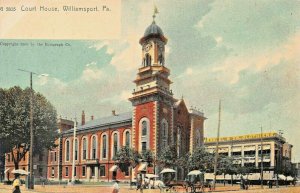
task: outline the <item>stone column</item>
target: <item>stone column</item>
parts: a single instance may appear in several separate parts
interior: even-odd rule
[[[270,144],[271,147],[269,148],[271,148],[270,153],[270,159],[271,163],[270,166],[273,167],[275,166],[275,158],[276,160],[275,153],[275,144],[276,143],[272,142]]]
[[[87,166],[86,170],[87,170],[86,174],[86,178],[89,182],[90,181],[91,171],[91,170],[90,166]]]
[[[98,166],[95,166],[95,181],[98,181],[99,179],[99,170]]]
[[[258,160],[259,160],[258,156],[260,155],[258,153],[259,149],[258,151],[258,146],[256,143],[255,148],[255,167],[258,167]]]
[[[241,165],[244,166],[244,145],[242,145],[241,148]]]

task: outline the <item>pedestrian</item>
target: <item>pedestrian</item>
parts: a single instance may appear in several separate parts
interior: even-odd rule
[[[119,187],[119,181],[117,180],[115,180],[115,183],[113,185],[113,192],[111,193],[119,193],[120,188]]]
[[[22,185],[20,180],[18,175],[15,180],[13,182],[13,193],[21,193],[20,186]]]

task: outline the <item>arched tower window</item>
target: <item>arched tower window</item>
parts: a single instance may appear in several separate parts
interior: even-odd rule
[[[151,66],[152,58],[151,60],[151,55],[147,53],[145,56],[145,66]]]
[[[150,131],[150,122],[148,118],[145,117],[143,118],[139,121],[139,134],[140,132],[139,139],[139,150],[140,152],[145,151],[145,150],[150,148],[150,137],[149,139],[150,133],[149,135]]]
[[[161,141],[160,145],[161,143],[161,148],[163,149],[167,147],[168,145],[168,122],[164,119],[162,119],[161,124]]]
[[[75,160],[78,160],[78,139],[75,139]]]
[[[177,129],[177,153],[179,157],[182,153],[182,131],[181,127],[178,126]]]
[[[87,139],[85,136],[82,141],[82,145],[83,143],[82,148],[82,158],[83,160],[87,159]]]
[[[66,161],[70,161],[70,142],[68,138],[66,141],[66,155],[65,159]]]
[[[147,128],[148,130],[147,126],[147,122],[144,120],[142,123],[142,136],[146,136],[147,134]]]
[[[96,157],[97,147],[97,140],[96,136],[92,136],[92,152],[91,153],[92,159],[96,159],[97,155]]]

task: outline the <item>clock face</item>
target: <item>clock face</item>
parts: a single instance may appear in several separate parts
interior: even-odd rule
[[[145,46],[145,51],[147,52],[151,49],[152,45],[151,43],[147,43]]]

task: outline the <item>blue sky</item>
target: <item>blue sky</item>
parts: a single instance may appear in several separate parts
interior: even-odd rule
[[[294,145],[294,153],[296,161],[300,161],[300,143],[296,140],[300,134],[298,109],[300,109],[299,97],[300,29],[300,1],[198,1],[194,0],[184,1],[164,0],[155,2],[160,12],[156,19],[157,24],[162,28],[168,39],[166,65],[171,71],[172,87],[175,97],[179,98],[183,96],[188,106],[195,106],[204,112],[207,118],[205,125],[205,134],[209,137],[216,136],[218,105],[218,99],[222,100],[221,136],[246,134],[260,132],[260,125],[266,131],[274,131],[283,130],[288,141]],[[80,117],[81,111],[85,110],[88,120],[92,114],[96,118],[110,114],[113,108],[118,112],[126,112],[132,109],[128,98],[134,87],[133,81],[141,62],[141,46],[137,43],[152,20],[153,1],[128,1],[124,0],[122,6],[122,31],[120,39],[91,41],[23,40],[0,40],[1,42],[58,43],[68,43],[72,46],[54,47],[8,47],[0,46],[0,86],[6,88],[16,85],[26,87],[29,83],[29,76],[16,70],[20,68],[27,69],[43,74],[49,74],[49,77],[34,77],[34,88],[46,96],[56,108],[60,116],[69,118]]]

